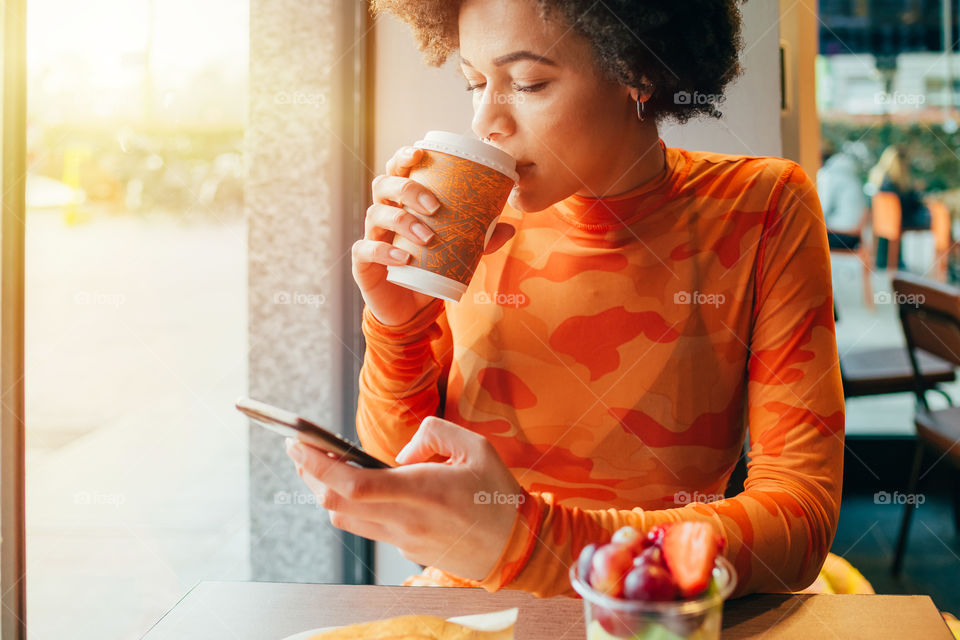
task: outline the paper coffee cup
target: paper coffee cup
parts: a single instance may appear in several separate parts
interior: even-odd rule
[[[413,146],[424,150],[420,163],[411,170],[409,177],[429,189],[440,200],[441,206],[433,215],[426,216],[405,207],[411,213],[423,221],[435,234],[428,245],[414,243],[399,235],[395,237],[393,244],[413,255],[406,265],[388,265],[387,280],[418,292],[459,303],[471,279],[513,187],[518,179],[513,157],[479,140],[444,131],[430,131]]]

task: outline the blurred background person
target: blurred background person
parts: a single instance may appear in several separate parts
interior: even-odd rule
[[[905,229],[930,229],[931,215],[928,207],[924,204],[922,194],[915,189],[910,174],[910,167],[904,149],[898,145],[890,145],[882,153],[877,163],[869,172],[867,190],[871,196],[879,191],[897,194],[901,205],[901,231]],[[879,238],[877,244],[877,254],[876,263],[879,268],[887,264],[888,241],[884,238]],[[898,258],[898,269],[905,269],[902,250]]]
[[[817,175],[817,187],[827,228],[830,249],[839,249],[852,250],[857,249],[862,241],[862,229],[867,211],[867,203],[856,160],[843,151],[837,151],[833,143],[828,140],[823,143],[822,156],[822,166]]]

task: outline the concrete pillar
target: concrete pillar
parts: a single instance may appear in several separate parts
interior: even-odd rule
[[[248,163],[246,198],[249,247],[249,396],[302,414],[335,431],[350,434],[355,414],[343,404],[352,395],[362,353],[354,342],[359,323],[345,331],[345,299],[349,300],[350,258],[346,238],[353,234],[358,204],[352,179],[359,160],[352,128],[357,122],[351,83],[358,75],[354,56],[358,39],[356,3],[331,0],[250,0],[250,108],[246,142]],[[249,460],[252,579],[265,581],[336,582],[343,580],[341,538],[300,478],[284,451],[283,439],[251,423]]]

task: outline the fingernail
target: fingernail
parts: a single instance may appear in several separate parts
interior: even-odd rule
[[[389,251],[390,256],[395,259],[399,261],[406,262],[409,254],[400,249],[394,248]]]
[[[417,222],[418,223],[413,223],[412,228],[413,232],[424,241],[428,241],[434,236],[433,232],[428,229],[424,224]]]
[[[287,451],[288,455],[298,464],[303,462],[305,456],[305,452],[303,451],[302,447],[299,443],[293,442],[288,440]]]
[[[433,213],[441,207],[440,203],[432,194],[422,193],[418,198],[419,203],[429,212]]]

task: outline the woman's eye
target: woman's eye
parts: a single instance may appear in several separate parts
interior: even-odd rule
[[[526,86],[515,84],[513,85],[513,89],[519,92],[535,92],[544,88],[548,83],[545,82]],[[476,85],[467,84],[466,91],[471,92],[481,89],[485,86],[485,83],[474,84]]]
[[[544,88],[547,84],[546,82],[542,82],[537,84],[525,86],[518,85],[514,85],[514,89],[521,92],[535,92],[539,91]]]

